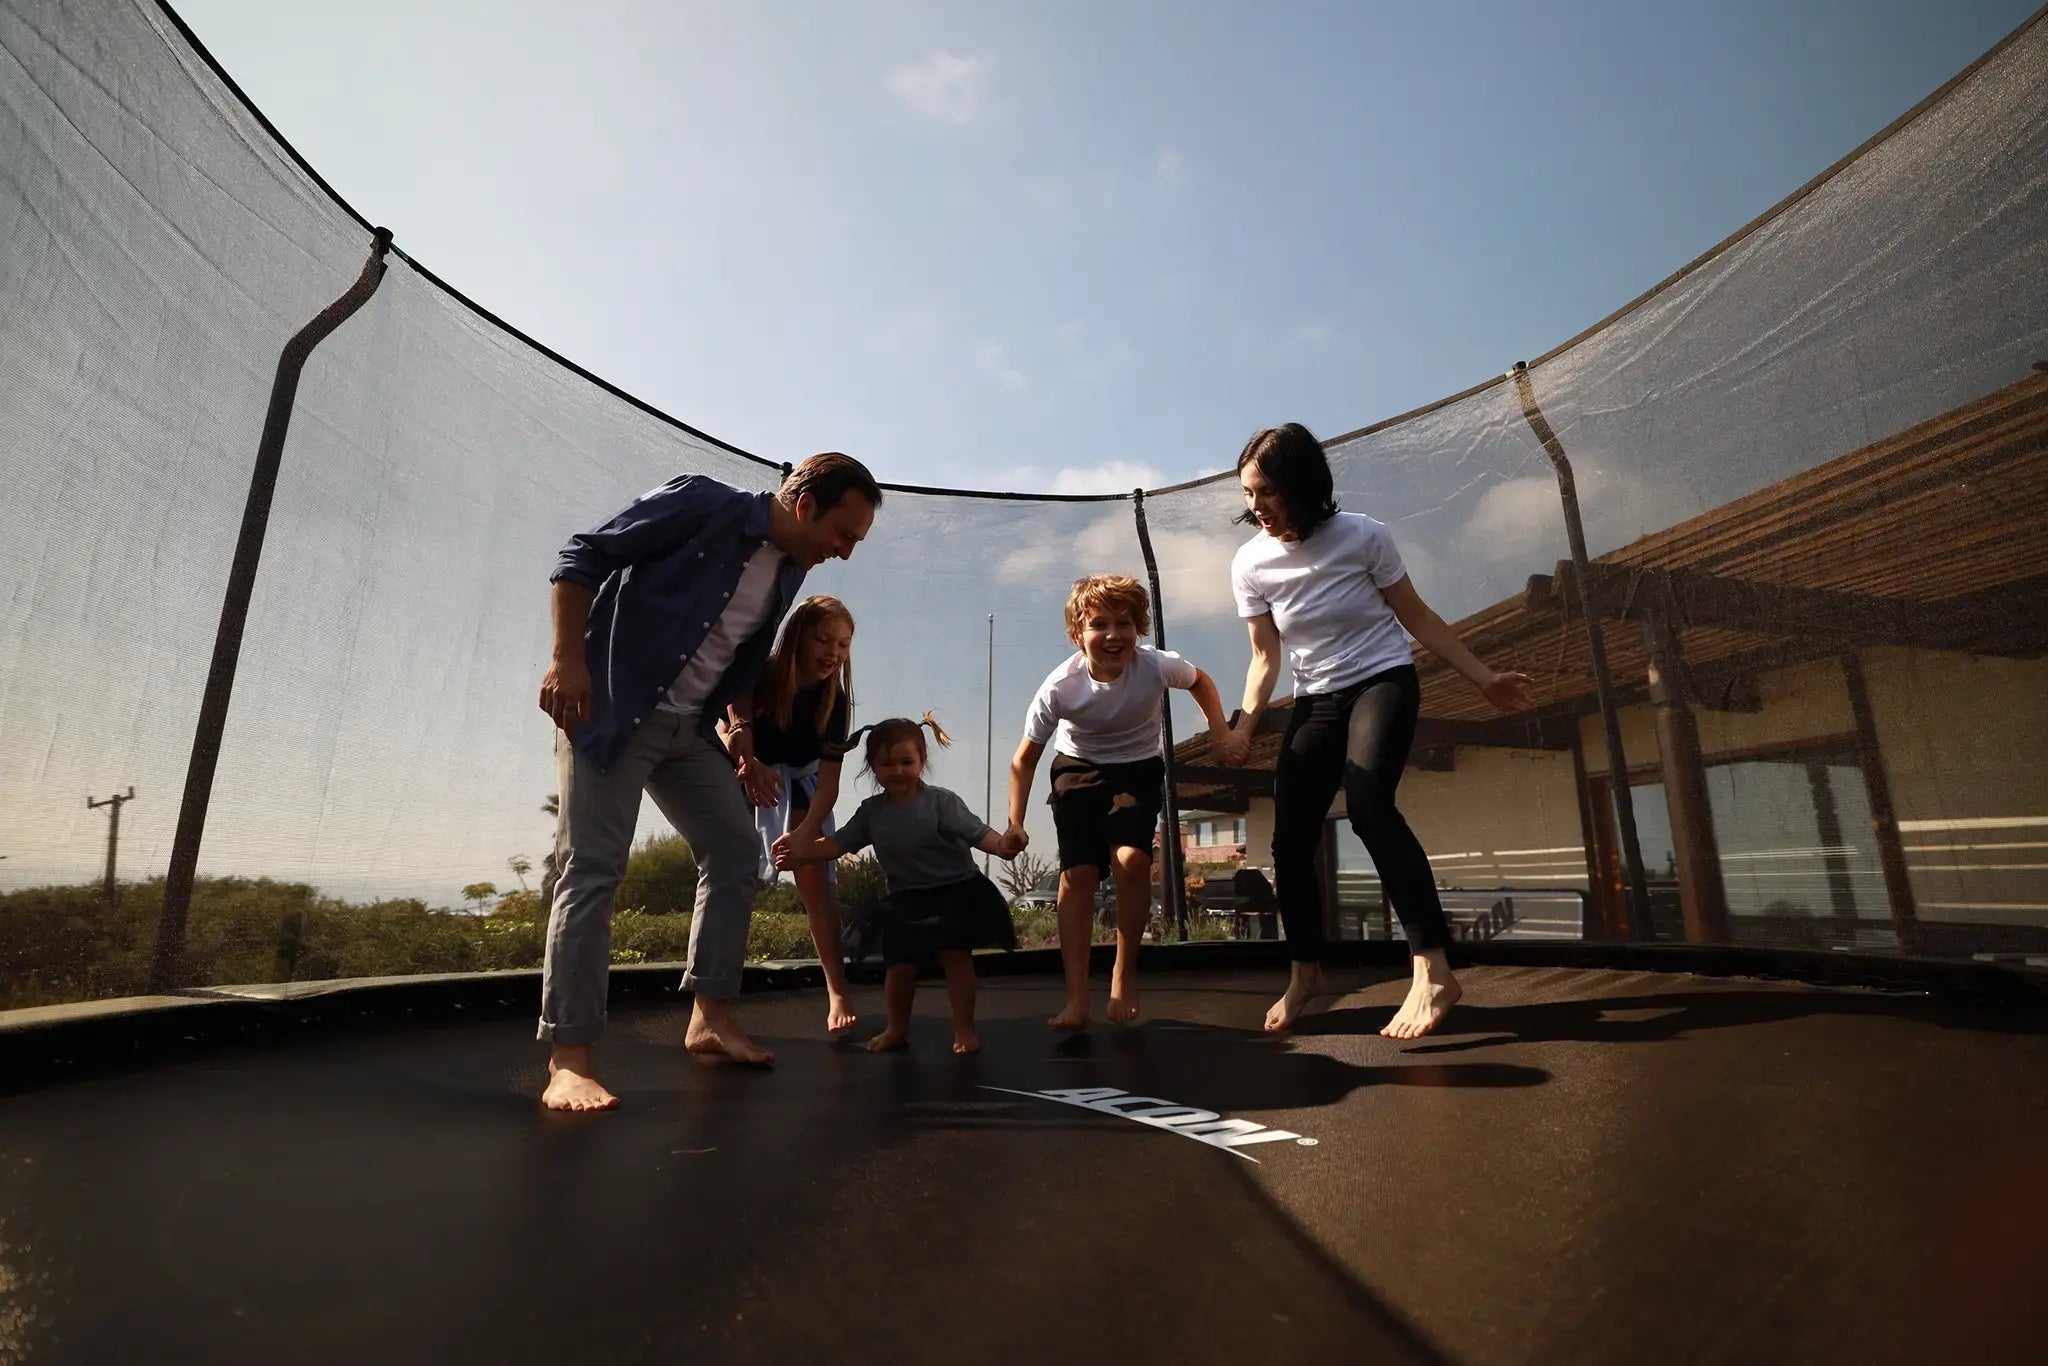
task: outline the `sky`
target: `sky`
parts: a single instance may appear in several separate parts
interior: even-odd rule
[[[1545,351],[1658,282],[1882,129],[2027,18],[2027,4],[1922,0],[1755,5],[848,5],[267,4],[186,0],[179,12],[255,103],[340,194],[452,286],[596,373],[703,430],[777,461],[840,448],[894,483],[1113,495],[1227,468],[1253,429],[1294,419],[1329,437],[1423,405]],[[0,83],[0,137],[22,122],[21,173],[0,176],[0,300],[0,362],[24,400],[0,407],[0,435],[38,457],[0,498],[0,885],[93,877],[106,822],[82,797],[137,787],[122,820],[124,877],[165,867],[226,560],[277,345],[359,260],[353,228],[304,253],[264,218],[297,191],[259,139],[224,138],[209,76],[175,69],[177,46],[126,14],[138,66],[113,77],[45,51],[42,82]],[[436,904],[546,847],[553,736],[533,701],[547,652],[546,577],[557,546],[703,453],[496,334],[400,269],[316,355],[301,389],[223,746],[200,870],[300,878],[347,897],[418,895]],[[2012,283],[2048,276],[2038,211],[2010,187],[2048,111],[1986,80],[1777,226],[1538,375],[1577,464],[1594,554],[1919,420],[2026,369],[2048,327]],[[1077,572],[1141,572],[1128,502],[1057,505],[891,496],[868,546],[809,582],[854,607],[859,719],[937,709],[960,741],[936,775],[980,806],[988,756],[999,773],[1034,685],[1067,653],[1058,607]],[[1338,472],[1346,507],[1385,516],[1424,595],[1452,619],[1510,595],[1562,553],[1553,479],[1501,390],[1349,447]],[[1147,501],[1177,647],[1238,698],[1247,648],[1227,590],[1234,493],[1222,486]],[[127,122],[133,107],[186,122],[171,140]],[[709,472],[762,487],[764,472],[727,460]],[[1033,836],[1050,853],[1051,825],[1034,799]]]
[[[596,373],[712,434],[778,460],[832,448],[859,455],[889,481],[1025,491],[1125,491],[1227,467],[1252,430],[1290,419],[1332,436],[1462,389],[1573,335],[1714,244],[1898,116],[2028,17],[2032,0],[1789,0],[1711,5],[1570,0],[1549,4],[774,4],[365,0],[347,5],[185,0],[178,11],[272,121],[343,197],[454,286]]]

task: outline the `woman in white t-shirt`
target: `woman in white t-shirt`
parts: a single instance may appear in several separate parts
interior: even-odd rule
[[[1444,955],[1451,937],[1427,856],[1393,800],[1417,728],[1419,688],[1409,637],[1461,672],[1499,709],[1512,712],[1534,706],[1526,675],[1495,671],[1477,659],[1415,591],[1387,527],[1370,517],[1337,509],[1331,472],[1319,442],[1299,423],[1260,431],[1244,448],[1237,467],[1247,511],[1239,518],[1261,530],[1233,556],[1232,583],[1239,614],[1247,619],[1253,651],[1237,733],[1248,739],[1270,700],[1284,650],[1297,686],[1275,774],[1274,875],[1292,966],[1290,985],[1265,1018],[1267,1030],[1289,1029],[1307,1002],[1325,991],[1322,892],[1313,864],[1336,792],[1345,792],[1348,820],[1366,847],[1412,949],[1414,977],[1409,996],[1382,1034],[1409,1039],[1432,1031],[1461,993]]]

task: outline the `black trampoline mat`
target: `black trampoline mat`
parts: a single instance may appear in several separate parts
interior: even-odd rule
[[[545,1053],[527,1023],[505,1018],[358,1031],[232,1051],[0,1097],[0,1362],[722,1362],[1373,1361],[1546,1362],[1987,1360],[2043,1343],[2041,1227],[2048,1214],[2048,1047],[2038,1013],[1879,993],[1672,974],[1492,967],[1466,971],[1467,998],[1441,1036],[1400,1043],[1377,1036],[1406,984],[1379,971],[1332,972],[1344,992],[1285,1038],[1259,1030],[1281,978],[1274,971],[1157,973],[1146,983],[1146,1023],[1063,1040],[1043,1027],[1060,994],[1048,978],[992,977],[981,983],[982,1055],[953,1057],[941,984],[923,988],[910,1052],[883,1057],[824,1039],[821,992],[750,995],[742,1018],[780,1057],[760,1072],[687,1056],[679,1005],[620,1010],[599,1061],[623,1108],[582,1118],[539,1111]],[[880,1027],[880,991],[862,988],[860,1037]]]

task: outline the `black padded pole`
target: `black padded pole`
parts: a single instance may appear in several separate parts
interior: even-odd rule
[[[360,276],[347,290],[288,341],[282,350],[247,496],[192,747],[160,917],[149,989],[159,993],[181,985],[183,953],[196,866],[247,616],[300,375],[313,349],[370,299],[384,275],[392,233],[380,227],[374,231],[373,250]]]
[[[1170,910],[1180,942],[1188,939],[1176,783],[1173,728],[1171,718],[1171,693],[1169,689],[1162,698],[1161,731],[1165,770],[1161,823],[1162,887],[1164,906]],[[1148,575],[1152,600],[1153,636],[1157,649],[1166,649],[1163,596],[1144,505],[1143,488],[1133,490],[1132,497],[1136,530]]]
[[[1524,416],[1555,469],[1588,640],[1589,655],[1608,753],[1610,784],[1621,837],[1631,937],[1646,941],[1654,938],[1646,884],[1628,780],[1628,771],[1602,636],[1590,603],[1588,559],[1572,467],[1561,443],[1539,408],[1525,362],[1517,362],[1509,373],[1515,385]]]

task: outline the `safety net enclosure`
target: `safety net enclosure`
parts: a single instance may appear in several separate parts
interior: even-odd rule
[[[546,576],[564,539],[680,471],[770,489],[793,452],[762,460],[662,415],[509,328],[375,232],[299,159],[167,9],[146,2],[0,4],[0,773],[0,1008],[209,984],[535,965],[554,780],[550,726],[533,701],[547,652]],[[2048,951],[2048,498],[2048,27],[2037,18],[1840,164],[1625,309],[1513,375],[1328,443],[1342,504],[1390,523],[1421,591],[1488,661],[1535,677],[1540,709],[1506,718],[1424,656],[1423,733],[1401,796],[1467,939],[1644,939],[2039,961]],[[1234,700],[1248,652],[1227,586],[1240,500],[1230,475],[1128,499],[892,490],[868,544],[809,580],[854,610],[859,716],[937,712],[957,739],[935,776],[980,803],[992,756],[994,797],[1030,691],[1067,650],[1058,609],[1076,573],[1157,569],[1165,642],[1205,666]],[[1270,863],[1272,735],[1244,770],[1210,764],[1190,706],[1174,707],[1178,869],[1164,880],[1160,934],[1210,933],[1230,907],[1199,894],[1216,869]],[[304,357],[219,726],[201,724],[252,478],[285,343],[352,290],[362,297]],[[1384,937],[1389,920],[1372,866],[1339,811],[1324,845],[1335,933]],[[1558,473],[1572,471],[1586,562],[1573,565]],[[164,915],[182,811],[193,880]],[[1187,463],[1224,469],[1247,433],[1223,433]],[[195,786],[195,740],[218,764]]]

